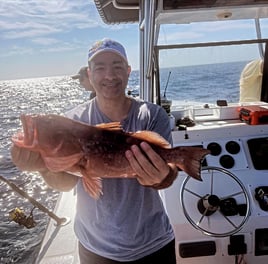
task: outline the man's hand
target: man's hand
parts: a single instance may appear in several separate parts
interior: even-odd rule
[[[132,168],[137,175],[137,179],[141,185],[147,186],[151,186],[157,189],[169,187],[175,179],[177,175],[177,169],[175,165],[171,164],[167,164],[146,142],[142,142],[139,147],[135,145],[131,146],[131,150],[126,151],[126,156]]]
[[[61,191],[69,191],[75,186],[77,182],[79,177],[73,175],[69,173],[64,172],[60,172],[54,173],[49,171],[44,162],[41,156],[38,152],[34,152],[23,148],[20,148],[14,145],[11,149],[11,154],[13,162],[20,170],[31,171],[38,171],[43,177],[46,183],[52,188]]]
[[[11,155],[13,163],[21,170],[30,171],[42,171],[47,170],[47,168],[41,156],[38,152],[34,152],[26,149],[25,148],[21,148],[14,145],[13,145],[11,149]]]

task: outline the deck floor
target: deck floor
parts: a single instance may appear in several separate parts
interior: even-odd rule
[[[65,217],[69,220],[68,223],[62,226],[57,226],[55,220],[51,220],[46,231],[39,255],[37,259],[36,264],[54,264],[58,263],[71,264],[79,264],[78,249],[78,242],[74,233],[74,229],[73,228],[75,212],[76,200],[76,196],[74,191],[67,192],[61,193],[56,205],[54,212],[58,217]]]

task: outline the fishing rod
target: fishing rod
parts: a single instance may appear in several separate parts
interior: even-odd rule
[[[166,98],[166,92],[168,85],[171,73],[171,71],[169,71],[169,73],[168,77],[164,91],[164,98]]]
[[[24,191],[17,186],[15,184],[8,180],[4,177],[0,175],[0,180],[1,180],[11,187],[12,189],[23,197],[27,199],[30,203],[34,205],[34,209],[36,207],[42,211],[47,214],[53,219],[56,221],[57,225],[58,226],[67,224],[68,220],[68,218],[63,217],[61,218],[56,215],[51,211],[45,207],[40,203],[30,196]],[[15,219],[16,217],[19,219],[22,217],[24,221],[22,221],[23,226],[24,224],[23,222],[27,221],[27,219],[22,215],[23,211],[19,209],[15,209],[11,212]],[[32,212],[31,212],[29,221],[32,217]],[[26,224],[25,226],[29,228],[26,222]],[[34,226],[29,226],[32,227]]]

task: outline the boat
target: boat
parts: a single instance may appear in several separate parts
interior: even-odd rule
[[[268,2],[260,0],[235,0],[231,1],[219,0],[149,0],[94,0],[102,20],[107,24],[136,23],[140,30],[139,36],[140,50],[140,98],[164,106],[170,116],[174,145],[203,146],[211,151],[202,164],[202,182],[196,181],[181,171],[172,186],[162,191],[161,196],[175,232],[177,263],[184,264],[204,263],[208,264],[253,263],[264,264],[268,263],[268,96],[268,54],[267,48],[268,39],[262,38],[260,21],[268,17]],[[245,45],[254,46],[259,53],[258,59],[263,60],[263,73],[259,100],[253,101],[228,102],[224,97],[214,102],[175,102],[160,93],[166,87],[161,87],[160,80],[163,58],[168,50],[178,50],[182,53],[190,49],[218,47],[226,47],[226,51],[221,50],[222,58],[226,57],[230,47],[236,47],[238,54]],[[75,206],[75,192],[61,193],[54,212],[63,218],[63,221],[56,222],[52,219],[47,229],[36,263],[79,263],[76,240],[73,230],[73,222]],[[159,33],[163,25],[176,24],[179,28],[192,23],[207,23],[206,27],[214,27],[216,21],[226,21],[235,22],[240,21],[252,21],[256,27],[256,37],[227,40],[193,43],[179,43],[159,44]],[[190,119],[191,123],[181,123],[186,118]]]

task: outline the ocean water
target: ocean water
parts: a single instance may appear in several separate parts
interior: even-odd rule
[[[239,84],[240,74],[247,62],[234,62],[230,63],[202,65],[163,69],[160,73],[161,93],[163,95],[166,87],[166,97],[173,100],[192,101],[210,103],[216,103],[217,100],[225,100],[229,103],[238,102],[239,98]],[[166,86],[168,79],[169,72],[171,72],[169,81],[167,87]]]
[[[21,128],[20,117],[21,113],[49,113],[60,114],[89,99],[89,93],[79,86],[79,84],[68,76],[59,76],[57,77],[49,77],[30,79],[0,81],[0,120],[1,124],[0,129],[0,175],[11,181],[30,195],[50,210],[52,211],[59,193],[48,188],[38,173],[33,173],[21,172],[15,167],[10,158],[11,136]],[[227,102],[237,102],[239,98],[239,78],[242,70],[246,62],[231,63],[163,69],[160,74],[161,91],[162,95],[165,93],[167,98],[174,100],[193,101],[211,103],[215,103],[217,99],[227,100]],[[34,219],[37,223],[36,227],[29,229],[10,221],[9,216],[9,212],[17,207],[23,209],[28,216],[33,208],[30,202],[15,192],[5,183],[0,181],[0,264],[6,264],[13,263],[28,264],[33,263],[39,249],[44,233],[46,225],[49,219],[47,215],[36,208],[33,211]],[[136,95],[139,85],[139,73],[135,71],[131,73],[129,81],[129,87]],[[170,71],[170,78],[167,83],[168,77]]]

